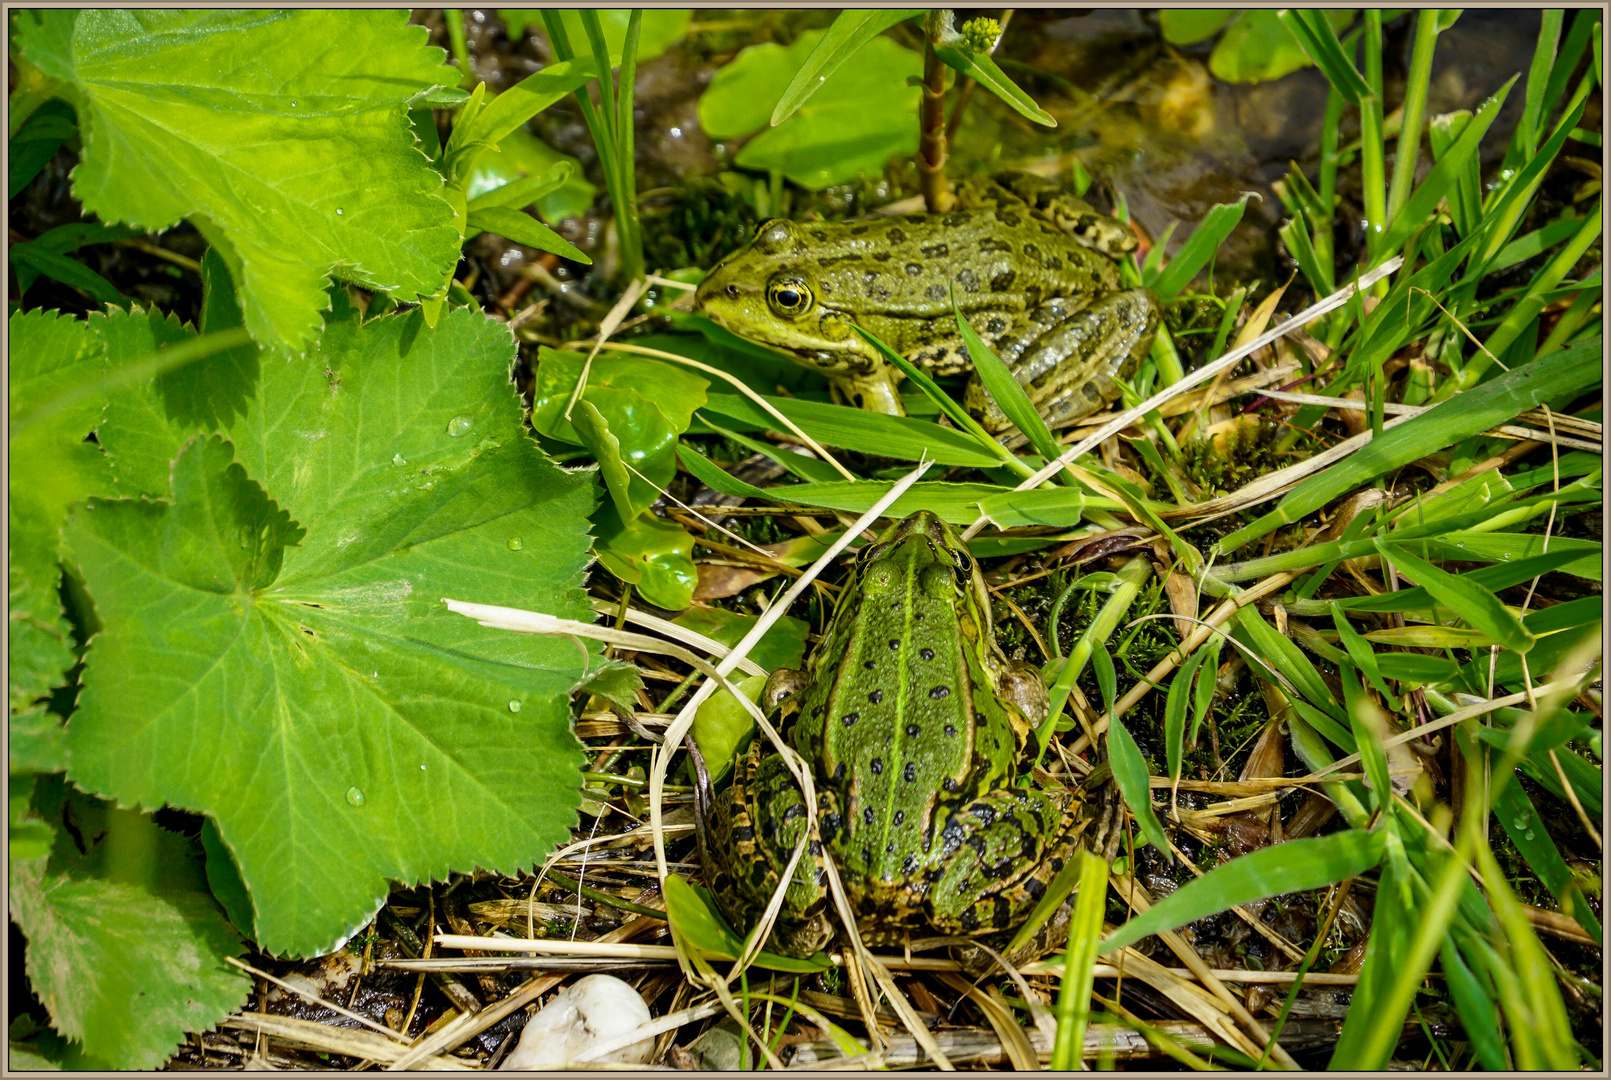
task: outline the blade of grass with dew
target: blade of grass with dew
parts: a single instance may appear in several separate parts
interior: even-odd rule
[[[883,10],[842,10],[790,83],[775,107],[770,119],[770,127],[777,127],[787,119],[839,68],[876,36],[908,19],[925,14],[923,9],[887,9]]]
[[[1432,170],[1407,198],[1403,209],[1389,221],[1381,239],[1381,251],[1396,251],[1413,230],[1424,225],[1440,202],[1448,196],[1469,162],[1477,155],[1481,141],[1497,117],[1515,80],[1513,76],[1482,104],[1454,142],[1435,164]]]
[[[1378,536],[1374,541],[1378,553],[1409,579],[1422,587],[1442,605],[1458,613],[1469,625],[1485,634],[1513,652],[1524,653],[1533,647],[1534,639],[1520,620],[1490,591],[1460,576],[1448,573],[1403,549],[1385,542]]]
[[[1088,852],[1081,850],[1074,855],[1079,867],[1079,882],[1071,919],[1069,940],[1057,1003],[1057,1031],[1049,1066],[1054,1071],[1072,1070],[1077,1067],[1084,1044],[1084,1033],[1089,1020],[1097,947],[1102,927],[1103,903],[1108,872],[1107,864]]]
[[[1146,841],[1154,846],[1168,861],[1173,862],[1173,855],[1167,837],[1152,805],[1149,773],[1139,748],[1121,720],[1113,719],[1109,724],[1107,741],[1110,765],[1124,801],[1136,820]]]
[[[1048,461],[1056,458],[1061,448],[1022,386],[1003,362],[978,335],[957,305],[953,283],[950,298],[955,321],[967,352],[985,388],[1000,409],[1026,437],[1038,453]]]
[[[1160,931],[1173,929],[1241,904],[1287,893],[1323,887],[1370,870],[1381,861],[1384,840],[1379,834],[1352,829],[1324,836],[1287,841],[1230,860],[1182,886],[1179,890],[1159,900],[1151,909],[1122,925],[1099,945],[1099,953],[1107,953]]]
[[[1250,195],[1245,193],[1235,204],[1217,204],[1209,210],[1182,247],[1163,270],[1151,281],[1142,280],[1154,291],[1160,301],[1166,303],[1177,296],[1214,256],[1230,233],[1242,219]]]
[[[1514,562],[1544,554],[1546,539],[1542,534],[1498,532],[1455,531],[1431,537],[1425,541],[1428,555],[1445,559],[1495,562]],[[1550,551],[1577,552],[1577,559],[1561,567],[1561,571],[1593,581],[1602,580],[1602,546],[1599,542],[1570,537],[1552,537],[1546,542]]]
[[[859,326],[853,326],[855,332],[881,353],[885,359],[899,369],[963,432],[971,435],[981,448],[996,455],[1000,462],[1027,478],[1033,471],[997,441],[953,399],[924,372],[872,334]]]
[[[1392,223],[1404,209],[1410,193],[1419,156],[1421,131],[1430,81],[1433,55],[1439,30],[1440,12],[1435,8],[1417,12],[1412,56],[1407,77],[1400,133],[1395,153],[1395,163],[1388,194],[1387,219]]]
[[[938,465],[973,468],[992,468],[1001,465],[999,455],[983,450],[976,440],[963,433],[924,420],[886,415],[822,402],[767,396],[765,400],[815,439],[827,445],[853,448],[865,452],[915,462],[926,455]],[[776,429],[777,421],[758,406],[738,395],[707,391],[707,403],[704,410],[759,430]]]
[[[1276,528],[1292,523],[1342,494],[1386,472],[1486,430],[1544,402],[1575,393],[1592,384],[1600,375],[1600,338],[1555,353],[1478,386],[1386,432],[1347,459],[1300,483],[1270,512],[1218,542],[1219,553],[1233,551]]]
[[[1448,209],[1456,234],[1464,240],[1472,234],[1481,218],[1480,160],[1474,156],[1469,158],[1456,177],[1449,198]],[[1429,141],[1435,163],[1441,161],[1463,132],[1472,115],[1467,109],[1434,116],[1429,125]]]
[[[1561,913],[1575,919],[1587,934],[1603,945],[1602,927],[1583,895],[1544,822],[1520,784],[1509,783],[1498,793],[1493,810],[1518,852],[1540,881],[1559,902]]]

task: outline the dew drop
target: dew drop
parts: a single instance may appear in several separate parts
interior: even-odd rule
[[[1514,818],[1512,822],[1513,827],[1519,831],[1527,829],[1530,824],[1530,815],[1523,813]]]
[[[336,216],[344,216],[344,209],[339,207],[335,209]]]
[[[522,706],[522,702],[518,700],[510,700],[508,703],[508,708],[511,713],[520,713]]]
[[[507,544],[508,549],[512,551],[520,551],[523,547],[523,543],[522,539],[518,537],[508,539]]]
[[[467,414],[460,414],[455,416],[448,422],[447,433],[450,437],[459,438],[469,433],[473,426],[474,420]]]
[[[366,797],[364,792],[359,788],[355,786],[348,788],[345,794],[345,799],[348,804],[354,807],[362,807],[366,801]]]
[[[1524,839],[1528,841],[1534,840],[1534,835],[1533,831],[1529,829],[1524,834]]]
[[[392,461],[393,464],[399,466],[405,466],[408,464],[406,459],[399,452],[394,454]]]
[[[419,767],[421,771],[425,771],[427,767],[426,764],[422,763]]]

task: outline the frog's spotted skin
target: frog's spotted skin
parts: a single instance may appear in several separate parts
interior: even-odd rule
[[[1032,729],[1044,718],[1049,703],[1037,673],[1006,660],[995,643],[983,578],[964,546],[935,516],[921,511],[894,527],[864,553],[809,667],[809,683],[789,700],[786,736],[814,771],[820,826],[790,885],[773,940],[786,952],[808,954],[832,938],[820,853],[825,849],[834,859],[865,941],[885,944],[909,934],[979,936],[1020,924],[1078,843],[1086,821],[1068,790],[1014,785]],[[799,792],[779,757],[756,740],[711,812],[706,857],[718,903],[734,924],[745,924],[769,899],[809,821]]]
[[[931,375],[962,374],[974,369],[952,315],[952,296],[979,335],[1002,355],[1048,420],[1059,424],[1086,415],[1118,395],[1118,380],[1128,378],[1149,348],[1160,318],[1156,298],[1145,289],[1124,290],[1113,257],[1136,246],[1129,231],[1044,179],[1016,173],[962,187],[957,208],[943,215],[911,215],[845,223],[796,223],[779,219],[762,224],[750,246],[715,266],[697,291],[696,302],[705,315],[735,333],[773,348],[835,379],[849,400],[868,408],[899,414],[898,373],[852,327],[859,324]],[[993,433],[1011,426],[975,377],[968,386],[967,405]]]

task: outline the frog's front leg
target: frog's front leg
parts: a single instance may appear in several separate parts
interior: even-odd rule
[[[900,377],[898,372],[887,364],[880,362],[878,368],[865,374],[858,373],[834,378],[835,385],[846,401],[853,406],[891,415],[904,416],[904,410],[897,388]]]
[[[1099,409],[1120,396],[1119,383],[1131,377],[1151,347],[1161,316],[1160,304],[1149,289],[1133,289],[1110,293],[1084,303],[1080,297],[1055,298],[1030,313],[994,347],[1050,426],[1066,425]],[[998,435],[1014,426],[989,395],[976,373],[966,388],[964,404],[988,431]]]

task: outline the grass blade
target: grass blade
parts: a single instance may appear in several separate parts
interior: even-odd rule
[[[1230,552],[1282,525],[1290,524],[1340,495],[1388,471],[1505,422],[1544,401],[1575,393],[1592,384],[1600,375],[1601,340],[1597,337],[1506,373],[1393,428],[1341,462],[1305,480],[1283,498],[1277,508],[1217,542],[1220,553]]]
[[[1349,830],[1320,837],[1294,840],[1270,846],[1226,862],[1158,901],[1152,908],[1121,926],[1100,944],[1099,953],[1107,953],[1163,930],[1173,929],[1238,905],[1284,893],[1322,887],[1368,871],[1381,861],[1384,843],[1381,833]]]
[[[921,460],[925,455],[939,465],[990,469],[1000,464],[999,457],[984,450],[968,435],[922,419],[891,416],[823,402],[767,396],[766,401],[813,438],[826,445],[849,448],[910,461]],[[750,430],[776,429],[778,421],[767,412],[740,395],[708,392],[705,411],[723,416]]]
[[[524,212],[503,206],[490,206],[469,212],[467,223],[470,228],[493,233],[514,241],[588,265],[592,263],[591,258],[544,224]]]
[[[1175,297],[1215,255],[1220,246],[1242,218],[1249,196],[1245,194],[1235,204],[1218,204],[1208,212],[1176,255],[1155,279],[1146,283],[1162,302],[1167,302]]]
[[[775,107],[770,120],[771,126],[776,127],[791,115],[840,67],[873,38],[904,20],[925,14],[923,9],[893,10],[844,10],[836,18],[803,66],[796,74]]]
[[[1358,106],[1363,98],[1371,93],[1371,88],[1347,55],[1333,28],[1322,12],[1315,10],[1281,10],[1277,15],[1328,80],[1349,103]]]
[[[1138,746],[1121,721],[1116,718],[1109,724],[1108,743],[1110,763],[1121,794],[1140,828],[1146,841],[1154,845],[1160,854],[1172,862],[1173,857],[1167,838],[1152,806],[1149,774]],[[1105,653],[1105,649],[1093,650],[1093,658],[1098,652]]]
[[[1030,121],[1048,127],[1057,127],[1056,119],[1013,82],[987,53],[970,51],[950,42],[935,44],[935,54],[940,60],[963,76],[972,78]]]
[[[1388,221],[1393,221],[1403,209],[1410,192],[1419,155],[1421,131],[1431,74],[1432,59],[1438,33],[1440,13],[1436,8],[1418,11],[1411,63],[1407,80],[1402,122],[1387,206]]]
[[[1376,538],[1375,545],[1379,553],[1403,574],[1422,587],[1441,604],[1455,612],[1470,625],[1513,652],[1524,653],[1531,649],[1535,640],[1519,619],[1505,607],[1493,593],[1459,576],[1446,572],[1398,547]]]
[[[1050,461],[1058,456],[1061,448],[1022,386],[1003,362],[978,335],[956,304],[954,284],[951,299],[957,327],[976,371],[992,399],[1043,458]]]
[[[1101,927],[1108,872],[1107,864],[1084,850],[1077,853],[1079,879],[1071,921],[1069,941],[1057,1004],[1057,1033],[1049,1066],[1054,1071],[1076,1069],[1084,1043],[1084,1033],[1089,1019],[1094,970]]]

